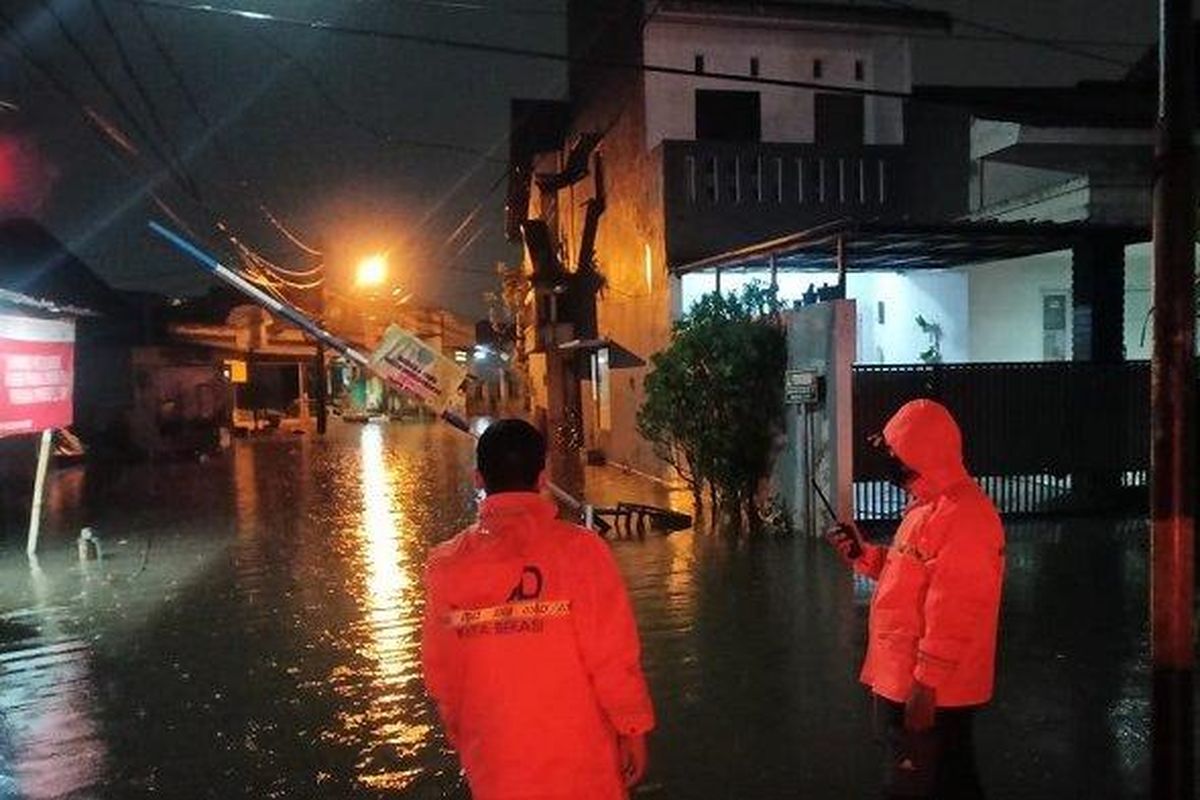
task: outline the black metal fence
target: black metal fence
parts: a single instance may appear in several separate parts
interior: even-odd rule
[[[1076,362],[968,363],[964,364],[855,366],[853,376],[855,509],[860,521],[895,519],[905,502],[900,491],[886,483],[884,459],[866,442],[905,401],[928,396],[948,406],[964,431],[964,455],[968,467],[1004,514],[1024,514],[1079,511],[1143,502],[1149,467],[1149,363],[1099,364]]]

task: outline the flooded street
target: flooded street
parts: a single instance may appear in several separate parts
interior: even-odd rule
[[[456,532],[474,515],[470,440],[438,426],[335,424],[326,440],[303,436],[237,442],[232,452],[210,462],[148,466],[86,484],[77,470],[56,475],[40,569],[30,572],[18,536],[6,539],[0,559],[0,798],[165,798],[466,797],[466,793],[421,685],[418,651],[422,562],[430,546]],[[852,580],[823,546],[804,540],[736,542],[691,531],[613,544],[634,599],[660,724],[651,741],[651,773],[637,796],[671,798],[869,797],[876,791],[880,774],[868,700],[857,681],[869,587]],[[994,797],[1148,797],[1148,699],[1145,532],[1142,523],[1075,521],[1011,524],[997,700],[978,722],[982,771]],[[687,502],[643,481],[601,468],[586,475],[593,501]],[[95,526],[104,560],[80,562],[75,540],[80,524]]]

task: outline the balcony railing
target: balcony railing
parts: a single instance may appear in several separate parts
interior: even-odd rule
[[[662,146],[663,190],[673,260],[709,254],[820,223],[847,217],[869,219],[902,215],[905,209],[905,148],[901,146],[866,146],[837,148],[810,144],[732,143],[697,141],[666,141]]]
[[[688,204],[694,205],[735,205],[748,203],[786,205],[820,205],[843,208],[887,208],[895,203],[896,147],[872,147],[853,152],[833,152],[810,145],[758,145],[724,146],[692,142],[665,165],[669,174],[679,171]]]

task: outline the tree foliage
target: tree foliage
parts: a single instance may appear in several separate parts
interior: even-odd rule
[[[691,487],[698,503],[706,483],[716,504],[737,520],[746,520],[755,528],[760,518],[756,500],[760,483],[770,470],[774,442],[783,425],[783,377],[787,362],[786,339],[780,320],[776,289],[752,283],[738,295],[707,294],[674,327],[670,346],[652,357],[652,370],[645,379],[645,400],[637,418],[640,433],[653,444],[658,455],[674,466]]]

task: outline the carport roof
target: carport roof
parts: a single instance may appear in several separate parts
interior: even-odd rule
[[[769,269],[773,257],[777,271],[836,271],[839,245],[843,251],[847,271],[945,269],[1064,250],[1098,239],[1129,244],[1149,240],[1149,229],[1141,226],[1074,222],[955,221],[938,223],[917,223],[840,220],[676,266],[673,270],[678,274],[710,269]]]

